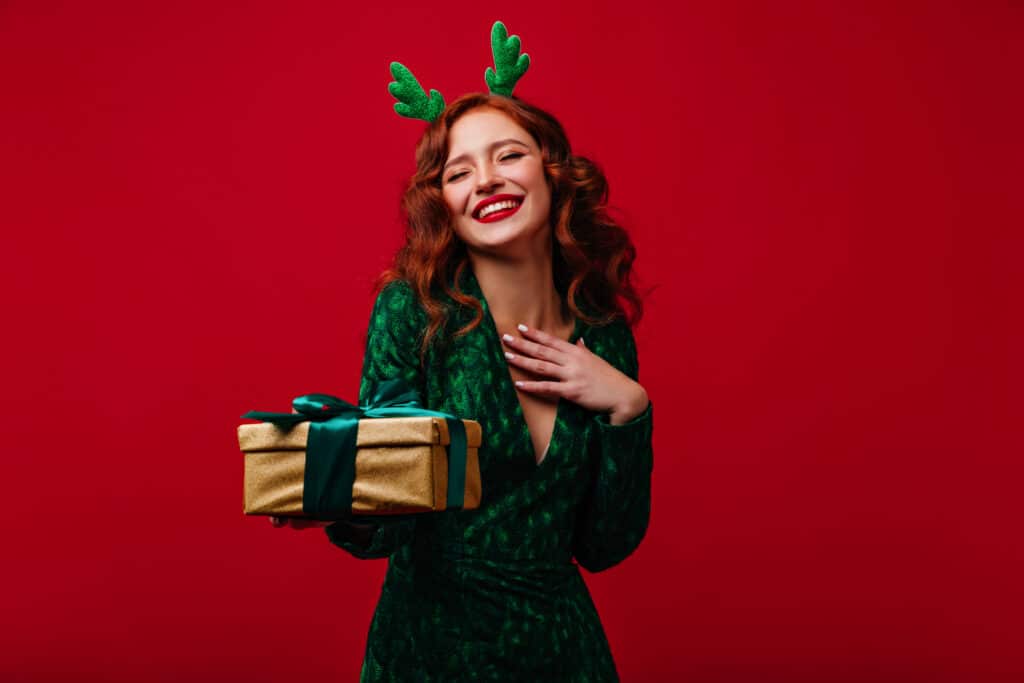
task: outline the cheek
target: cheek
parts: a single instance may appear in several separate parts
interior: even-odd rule
[[[528,182],[533,191],[546,194],[550,193],[548,181],[541,166],[537,166],[529,169],[526,182]]]
[[[461,213],[461,208],[464,203],[464,193],[460,193],[457,189],[451,189],[449,185],[442,190],[442,196],[452,213],[457,215],[457,214]]]
[[[532,187],[532,192],[537,201],[538,205],[545,210],[549,210],[551,202],[551,191],[547,179],[541,175],[534,179],[534,183]]]

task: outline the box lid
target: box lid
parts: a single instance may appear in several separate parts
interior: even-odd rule
[[[358,422],[357,447],[441,444],[446,446],[450,442],[446,420],[435,417],[364,418]],[[289,430],[284,430],[271,423],[243,424],[238,427],[239,446],[244,452],[260,451],[305,450],[310,422],[306,421],[297,424]],[[471,420],[462,420],[466,428],[468,447],[479,447],[481,442],[481,429],[478,422]]]

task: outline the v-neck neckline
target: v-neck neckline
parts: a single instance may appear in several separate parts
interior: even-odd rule
[[[511,391],[520,432],[520,436],[525,436],[531,460],[536,468],[542,467],[551,457],[556,436],[558,435],[561,417],[565,400],[559,396],[555,406],[555,414],[547,445],[539,462],[533,445],[532,434],[508,365],[501,342],[501,335],[491,313],[489,305],[471,268],[467,265],[465,278],[468,291],[480,301],[484,317],[482,323],[490,326],[490,344],[502,363],[506,366],[505,379],[502,383],[506,392]],[[573,328],[567,342],[575,345],[582,332],[582,321],[573,315]]]

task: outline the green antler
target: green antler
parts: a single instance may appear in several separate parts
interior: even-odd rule
[[[445,107],[445,103],[440,93],[436,89],[431,89],[429,97],[412,73],[403,64],[393,61],[390,65],[390,71],[394,80],[388,86],[389,93],[398,101],[394,105],[395,112],[403,117],[420,119],[430,122],[434,121]]]
[[[489,88],[490,92],[510,97],[517,82],[529,68],[530,62],[529,54],[520,54],[521,43],[519,37],[514,35],[508,38],[507,30],[502,22],[498,21],[492,27],[491,38],[492,50],[496,71],[488,66],[485,72],[485,80]]]

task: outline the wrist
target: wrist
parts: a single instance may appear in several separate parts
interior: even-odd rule
[[[646,390],[636,382],[635,391],[630,393],[620,404],[614,407],[607,417],[611,425],[622,425],[634,419],[646,410],[649,400]]]

